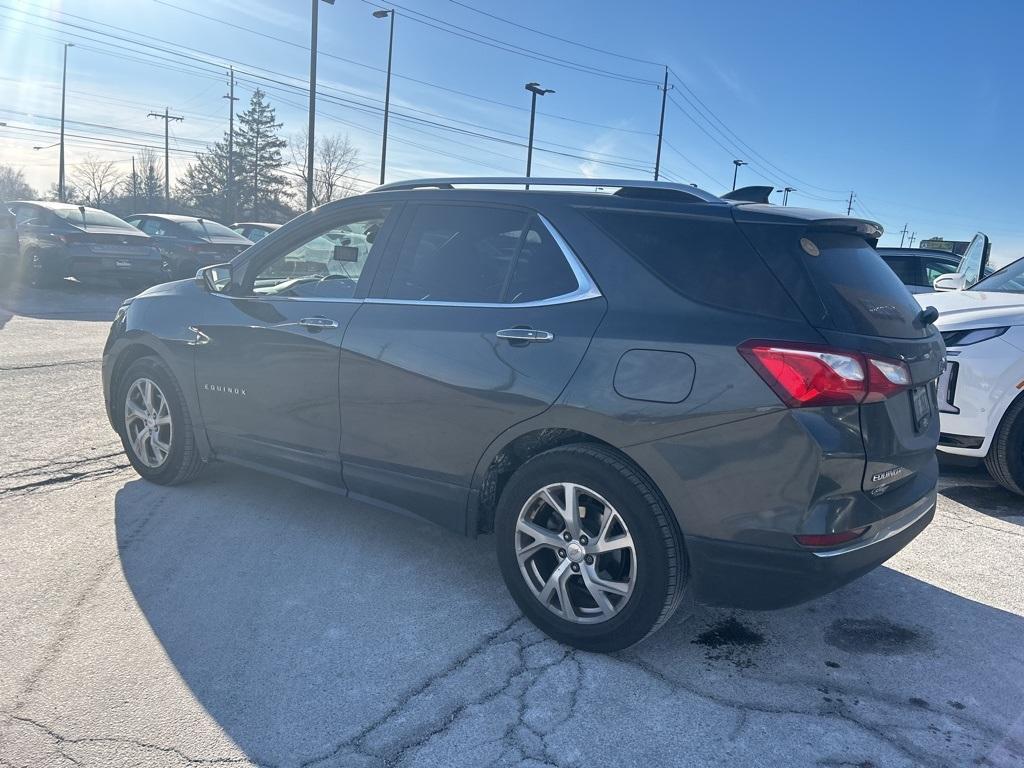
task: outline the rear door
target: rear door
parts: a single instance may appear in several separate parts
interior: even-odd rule
[[[867,459],[862,487],[868,491],[911,478],[920,471],[930,476],[935,474],[935,448],[940,434],[935,384],[945,364],[945,349],[937,328],[922,323],[920,306],[857,228],[856,220],[841,220],[758,224],[753,216],[746,220],[741,209],[735,215],[771,267],[778,273],[805,315],[829,345],[905,364],[910,374],[910,386],[879,402],[864,403],[860,408],[860,429]]]
[[[486,447],[509,427],[544,411],[555,401],[576,369],[605,310],[605,302],[564,241],[540,215],[518,207],[449,203],[408,205],[400,225],[401,243],[388,251],[389,269],[378,276],[370,295],[349,326],[343,344],[341,373],[342,445],[345,479],[351,493],[372,497],[408,509],[456,530],[463,530],[467,497],[473,472]]]

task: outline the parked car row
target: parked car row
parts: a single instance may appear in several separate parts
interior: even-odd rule
[[[125,220],[99,209],[66,203],[31,201],[13,201],[0,206],[0,268],[36,285],[51,285],[69,277],[114,281],[127,285],[144,285],[192,277],[201,267],[230,260],[280,225],[249,222],[227,226],[203,217],[151,213],[133,214]]]

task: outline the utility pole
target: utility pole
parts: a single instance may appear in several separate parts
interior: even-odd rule
[[[848,217],[851,213],[852,207],[853,202],[855,198],[855,194],[852,190],[849,195],[847,213]]]
[[[913,249],[913,244],[916,238],[916,232],[913,232],[910,237],[909,240],[909,247]]]
[[[381,165],[380,168],[380,185],[385,184],[385,175],[389,117],[392,64],[394,25],[395,13],[394,9],[380,9],[371,14],[376,18],[390,17],[390,26],[387,71],[384,111]]]
[[[253,186],[253,219],[260,220],[257,214],[258,208],[258,189],[259,167],[259,124],[257,123],[254,135],[254,163]]]
[[[133,154],[132,159],[132,207],[133,211],[138,211],[137,194],[137,178],[135,157]]]
[[[68,47],[73,47],[74,43],[65,43],[64,46],[61,103],[60,139],[59,162],[58,196],[60,202],[65,202],[65,114],[66,92],[67,58]]]
[[[233,147],[233,126],[234,102],[239,100],[234,95],[234,78],[233,65],[229,69],[229,93],[221,98],[229,99],[229,126],[227,172],[226,186],[227,198],[227,214],[225,218],[233,222],[235,218],[235,187]]]
[[[735,159],[732,161],[734,165],[734,174],[732,186],[732,190],[735,191],[736,187],[738,170],[742,165],[748,164],[747,161],[737,160],[739,159]]]
[[[668,90],[672,87],[668,83],[668,67],[665,65],[664,82],[660,89],[662,91],[661,110],[660,115],[655,167],[654,172],[654,181],[659,180],[660,168],[660,160],[662,148],[664,123],[666,103]]]
[[[787,186],[783,191],[784,195],[783,200],[783,206],[786,206],[788,203],[788,195],[790,192],[797,191],[795,188]]]
[[[904,240],[908,232],[908,223],[906,223],[904,227],[901,231],[901,242],[900,247],[902,248],[904,244]]]
[[[310,210],[313,206],[314,178],[315,127],[316,75],[317,62],[318,4],[322,1],[332,5],[336,0],[312,0],[310,61],[308,132],[307,139],[307,166],[306,209]]]
[[[169,114],[169,108],[165,107],[165,111],[163,114],[154,112],[149,113],[148,116],[156,118],[163,119],[165,123],[165,177],[164,182],[165,212],[169,210],[169,122],[174,121],[183,122],[184,118],[180,116],[173,116]]]

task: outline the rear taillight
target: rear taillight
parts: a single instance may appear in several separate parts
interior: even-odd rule
[[[817,345],[759,340],[751,340],[740,345],[737,350],[787,406],[796,407],[847,405],[880,401],[908,388],[911,382],[909,369],[904,363],[846,350]]]

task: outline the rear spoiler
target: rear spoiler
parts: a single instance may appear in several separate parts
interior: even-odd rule
[[[740,202],[759,203],[765,204],[770,203],[770,195],[774,190],[774,186],[746,186],[732,191],[720,196],[722,200],[728,200]]]

